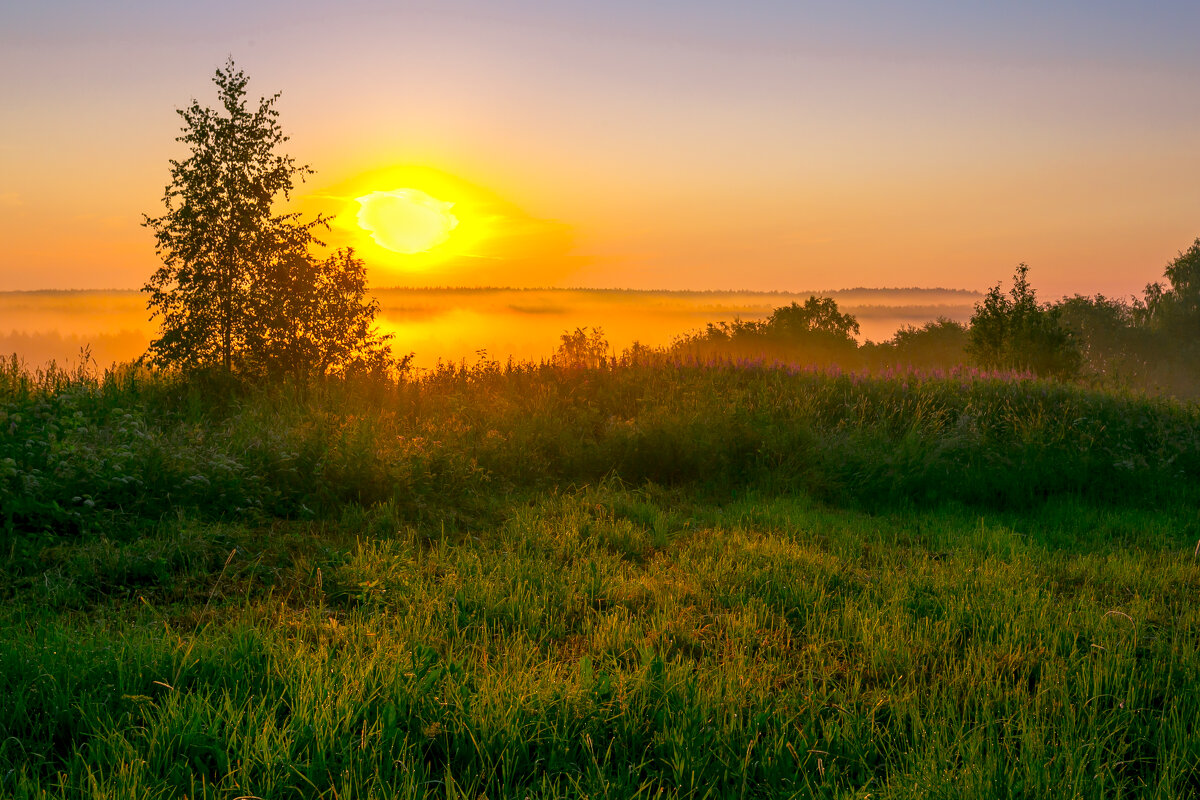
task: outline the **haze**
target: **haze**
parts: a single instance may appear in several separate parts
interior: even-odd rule
[[[807,294],[736,292],[647,292],[547,289],[480,289],[378,289],[380,331],[394,335],[398,352],[414,351],[414,366],[427,369],[441,361],[473,364],[482,357],[498,360],[548,360],[559,344],[561,333],[581,327],[602,329],[615,354],[636,342],[655,347],[671,344],[677,336],[703,328],[707,322],[764,319],[778,306],[805,299]],[[16,353],[31,370],[54,362],[63,367],[77,364],[84,346],[99,367],[135,359],[144,353],[157,328],[148,320],[143,296],[135,291],[102,291],[0,292],[0,354]],[[966,322],[979,295],[941,290],[853,290],[830,293],[844,310],[858,317],[863,338],[882,342],[903,325],[919,325],[939,315]]]

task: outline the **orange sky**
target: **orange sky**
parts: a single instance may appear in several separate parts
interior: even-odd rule
[[[0,101],[6,110],[0,146],[0,289],[140,287],[157,263],[141,214],[157,214],[179,123],[173,111],[193,98],[215,102],[211,73],[230,53],[250,76],[252,96],[283,91],[279,107],[290,153],[318,170],[297,196],[297,209],[342,214],[328,241],[359,246],[377,284],[800,290],[860,286],[987,287],[1025,260],[1044,298],[1077,292],[1135,293],[1200,233],[1199,57],[1191,39],[1200,26],[1200,10],[1188,3],[1063,2],[1048,10],[1035,3],[809,3],[611,2],[407,3],[213,2],[195,10],[141,1],[99,5],[75,1],[5,11],[0,26]],[[398,180],[457,206],[464,220],[437,257],[397,258],[345,222],[361,192],[396,190]]]

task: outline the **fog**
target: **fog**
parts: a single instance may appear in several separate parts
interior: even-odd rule
[[[579,327],[600,327],[616,352],[637,341],[648,346],[668,345],[678,336],[711,322],[764,319],[777,307],[805,300],[811,293],[590,290],[586,289],[379,289],[373,293],[380,303],[379,328],[394,335],[397,353],[415,352],[414,364],[425,369],[443,361],[474,363],[482,353],[495,360],[548,358],[556,348],[561,334]],[[84,346],[100,368],[141,356],[157,329],[146,308],[144,295],[134,291],[44,291],[40,292],[0,292],[0,355],[15,354],[31,369],[53,361],[65,366],[78,364]],[[860,323],[862,340],[885,341],[902,325],[919,325],[940,316],[966,322],[981,295],[973,292],[937,289],[856,289],[814,293],[834,298],[842,311],[854,314]]]

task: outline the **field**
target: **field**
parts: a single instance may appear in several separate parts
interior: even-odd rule
[[[0,795],[18,797],[481,797],[1177,798],[1200,794],[1200,514],[1200,407],[978,371],[865,376],[761,364],[614,363],[588,369],[481,361],[472,367],[441,367],[401,382],[337,382],[255,389],[220,380],[189,382],[136,370],[31,376],[13,363],[0,374],[0,492],[7,551],[0,633]]]

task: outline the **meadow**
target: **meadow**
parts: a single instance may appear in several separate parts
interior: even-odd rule
[[[861,375],[752,362],[703,364],[624,358],[593,368],[486,360],[383,380],[343,380],[253,388],[219,377],[190,381],[134,368],[30,374],[14,360],[0,373],[0,492],[6,550],[0,632],[0,795],[15,797],[831,797],[1188,797],[1200,793],[1200,562],[1200,410],[1193,404],[974,370]]]

